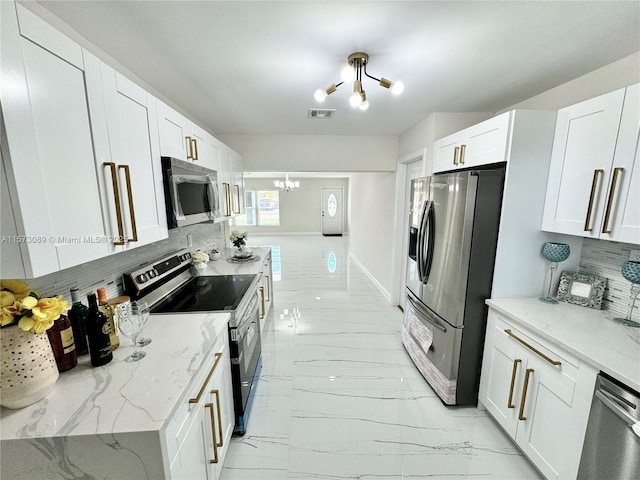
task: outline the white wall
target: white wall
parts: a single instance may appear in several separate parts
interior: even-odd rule
[[[321,234],[321,187],[344,187],[344,202],[345,234],[348,230],[346,221],[348,209],[347,203],[349,187],[349,178],[300,178],[290,175],[290,180],[300,180],[300,190],[288,192],[279,192],[280,226],[238,227],[251,233],[267,234],[283,233],[316,234]],[[245,190],[274,190],[273,178],[245,178]]]
[[[268,171],[283,172],[352,172],[395,171],[395,162],[398,156],[398,136],[352,136],[330,135],[219,135],[218,139],[243,155],[245,171],[264,172]]]
[[[350,227],[349,242],[350,254],[354,256],[358,264],[367,271],[375,278],[378,287],[389,300],[392,287],[392,260],[395,184],[395,173],[369,173],[355,174],[351,177],[350,194]]]

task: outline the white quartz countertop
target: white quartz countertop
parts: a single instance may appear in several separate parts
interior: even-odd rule
[[[82,356],[77,366],[66,372],[62,372],[51,394],[36,404],[19,410],[1,409],[1,424],[0,437],[3,441],[17,439],[82,435],[88,435],[159,430],[170,416],[193,376],[205,361],[208,352],[221,334],[227,334],[228,313],[152,315],[144,329],[143,336],[151,338],[153,342],[142,349],[148,354],[141,361],[128,363],[124,361],[132,351],[131,343],[122,336],[120,348],[114,350],[114,359],[106,366],[91,368],[89,355]]]
[[[266,257],[270,252],[270,248],[264,247],[247,247],[246,250],[252,252],[260,258],[257,260],[245,263],[232,263],[226,260],[236,252],[232,249],[226,249],[222,251],[219,260],[210,260],[205,269],[196,269],[197,274],[202,276],[229,275],[257,274]]]
[[[640,392],[640,329],[622,325],[611,320],[615,316],[611,311],[591,309],[562,302],[555,304],[548,304],[541,302],[536,298],[508,298],[506,299],[490,299],[486,301],[488,305],[541,337],[573,354],[591,365],[612,376],[635,390]]]

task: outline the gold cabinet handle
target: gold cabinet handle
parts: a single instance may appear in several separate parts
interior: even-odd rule
[[[192,137],[189,136],[185,136],[186,145],[187,151],[187,159],[193,159],[192,141]]]
[[[265,315],[265,302],[264,287],[259,287],[260,292],[261,296],[261,307],[262,307],[260,315],[260,319],[263,319]]]
[[[454,148],[453,161],[453,165],[458,165],[458,156],[460,148],[461,147],[456,147]]]
[[[211,390],[211,394],[215,395],[216,399],[216,404],[218,420],[218,435],[220,439],[219,444],[215,440],[215,433],[214,436],[214,444],[218,447],[223,447],[224,443],[223,434],[222,420],[221,415],[220,396],[219,389]]]
[[[269,276],[265,276],[267,280],[266,285],[267,296],[266,300],[267,302],[270,301],[270,278]]]
[[[113,187],[115,202],[116,214],[118,233],[118,241],[114,241],[113,244],[117,246],[125,244],[124,239],[124,231],[122,221],[122,211],[120,202],[120,198],[118,185],[117,170],[115,163],[111,162],[104,162],[102,166],[108,166],[111,170],[111,178]]]
[[[555,366],[560,366],[561,362],[557,360],[554,360],[549,357],[541,352],[537,349],[526,342],[513,333],[510,328],[503,330],[511,337],[523,345],[527,348],[535,353],[549,363]]]
[[[464,164],[464,158],[466,149],[466,145],[462,144],[460,147],[460,153],[459,164],[462,165]]]
[[[524,415],[524,412],[526,400],[528,385],[530,376],[534,371],[534,369],[526,369],[524,384],[522,394],[522,399],[519,411],[519,417],[518,415],[519,420],[524,421],[527,419]]]
[[[195,161],[199,160],[197,143],[197,139],[193,138],[189,141],[191,142],[192,150],[191,149],[192,155],[192,159]]]
[[[132,231],[132,238],[129,238],[128,241],[133,242],[138,241],[138,236],[136,223],[134,206],[130,173],[130,169],[128,165],[121,165],[117,167],[124,170],[126,182],[128,199],[129,209]]]
[[[609,194],[606,207],[604,223],[602,229],[602,233],[611,233],[611,229],[609,227],[610,216],[613,202],[615,194],[615,190],[617,185],[617,181],[619,173],[624,171],[624,168],[620,167],[615,167],[613,173]]]
[[[234,213],[238,214],[241,213],[240,202],[240,189],[239,185],[235,184],[234,185],[234,189],[236,190],[237,206],[237,211],[234,210]]]
[[[214,411],[213,413],[214,408],[213,403],[206,403],[205,406],[206,409],[209,409],[213,442],[214,458],[209,460],[209,464],[218,464],[218,452],[217,450],[218,446],[216,442],[215,433],[215,424]]]
[[[517,373],[518,364],[521,363],[521,359],[515,359],[513,363],[512,375],[511,380],[509,395],[507,407],[511,409],[516,407],[515,406],[512,402],[513,401],[513,397],[515,381]]]
[[[215,355],[216,359],[202,386],[199,391],[196,397],[189,399],[189,404],[196,404],[199,402],[202,395],[203,394],[207,384],[212,376],[222,357],[222,353],[216,353]]]
[[[596,169],[594,172],[592,182],[590,197],[584,227],[584,231],[589,232],[593,231],[593,227],[590,227],[592,213],[596,190],[597,189],[598,177],[604,173],[604,170],[600,169]]]
[[[224,188],[225,192],[225,203],[226,211],[225,216],[230,218],[231,214],[231,203],[230,188],[230,184],[228,183],[223,183]]]

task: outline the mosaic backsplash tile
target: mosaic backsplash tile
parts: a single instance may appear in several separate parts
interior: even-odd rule
[[[631,250],[637,250],[639,246],[629,244],[592,239],[584,239],[579,269],[580,273],[596,275],[607,278],[607,287],[604,293],[602,308],[614,312],[617,316],[626,317],[630,303],[630,289],[631,283],[624,278],[621,273],[621,268],[624,262],[628,260]],[[636,303],[632,317],[635,321],[640,321],[640,298]]]
[[[96,289],[102,287],[106,288],[108,299],[123,294],[122,279],[122,273],[134,270],[139,266],[178,249],[187,248],[187,235],[192,234],[193,245],[189,250],[194,251],[198,249],[209,251],[215,248],[224,248],[226,243],[224,227],[224,223],[211,224],[206,223],[170,230],[168,239],[142,247],[120,253],[61,271],[34,279],[27,280],[31,287],[43,296],[62,295],[70,302],[70,287],[78,287],[84,304],[88,293],[95,293]]]

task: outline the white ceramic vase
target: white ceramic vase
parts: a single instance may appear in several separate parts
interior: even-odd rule
[[[1,358],[0,381],[0,405],[12,409],[19,409],[33,404],[45,398],[53,389],[59,375],[54,355],[48,337],[46,333],[37,334],[26,332],[15,326],[0,329]]]

